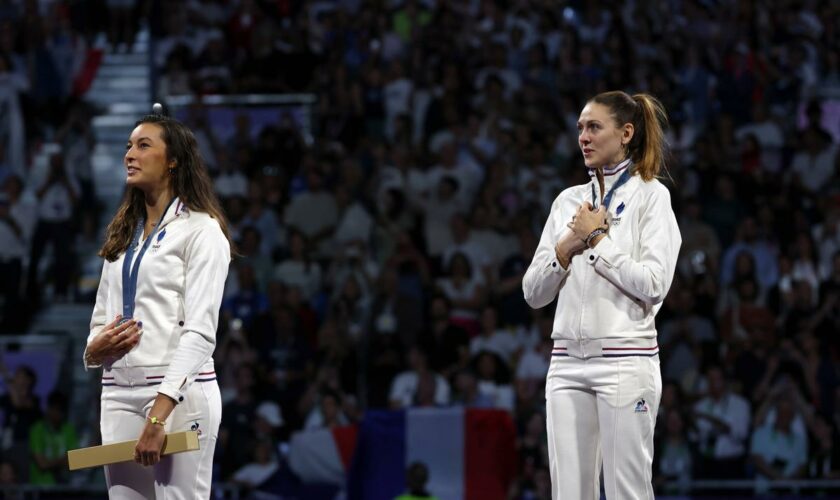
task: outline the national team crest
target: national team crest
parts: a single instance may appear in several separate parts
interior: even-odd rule
[[[644,399],[641,399],[637,401],[635,408],[635,412],[638,413],[647,413],[649,409]]]
[[[165,237],[166,233],[166,229],[165,228],[159,232],[156,237],[155,242],[152,246],[152,252],[154,253],[160,248],[162,239]]]

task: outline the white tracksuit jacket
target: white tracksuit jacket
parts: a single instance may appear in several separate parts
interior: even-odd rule
[[[106,369],[128,367],[164,367],[164,378],[157,391],[178,401],[200,372],[213,371],[212,354],[214,350],[219,311],[230,260],[230,247],[217,221],[204,212],[191,212],[177,198],[169,207],[163,220],[140,264],[135,304],[134,319],[142,321],[143,334],[137,346]],[[90,325],[88,343],[122,312],[122,280],[123,254],[114,262],[105,261]]]
[[[552,338],[568,345],[570,356],[583,357],[615,354],[620,351],[631,355],[633,348],[645,349],[649,354],[656,346],[655,316],[671,285],[681,242],[681,237],[667,188],[656,180],[645,182],[636,174],[615,190],[609,208],[612,220],[608,236],[602,239],[594,249],[587,249],[572,258],[569,268],[564,271],[556,258],[554,248],[580,204],[586,201],[592,202],[593,185],[598,201],[602,196],[594,174],[590,183],[565,189],[555,200],[533,259],[523,279],[524,298],[530,306],[536,308],[544,307],[558,296]],[[604,170],[605,189],[607,193],[629,163],[625,162],[609,170]]]

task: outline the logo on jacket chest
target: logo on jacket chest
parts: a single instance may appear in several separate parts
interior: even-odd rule
[[[164,238],[166,234],[166,230],[165,228],[159,232],[156,237],[155,240],[152,245],[152,251],[155,252],[161,247],[162,241]]]
[[[622,214],[626,207],[624,202],[621,202],[618,206],[615,211],[615,215],[611,219],[611,226],[617,226],[621,223],[621,219],[620,215]]]

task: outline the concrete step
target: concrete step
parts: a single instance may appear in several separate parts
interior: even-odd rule
[[[105,53],[103,60],[103,64],[108,65],[141,65],[148,64],[149,60],[149,55],[146,53]]]
[[[148,99],[144,102],[113,102],[109,104],[108,110],[108,114],[113,115],[127,115],[139,118],[141,116],[151,112],[151,97],[149,93]]]
[[[141,104],[150,102],[151,98],[151,93],[148,89],[140,90],[111,89],[101,90],[95,92],[88,92],[87,98],[92,101],[104,105],[108,105],[118,103],[124,103]]]
[[[124,77],[149,78],[150,72],[148,65],[145,64],[141,65],[104,65],[99,68],[95,81],[103,78]]]
[[[135,91],[148,92],[149,84],[148,78],[136,77],[108,77],[95,80],[89,91],[95,93],[102,91],[121,90],[129,92],[137,92]]]
[[[95,130],[113,127],[118,127],[127,130],[133,127],[136,119],[133,115],[121,114],[110,114],[106,115],[101,115],[93,118],[92,123]]]

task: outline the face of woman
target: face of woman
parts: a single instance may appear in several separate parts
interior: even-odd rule
[[[590,101],[582,110],[578,122],[579,146],[583,154],[585,165],[590,168],[596,168],[620,163],[625,157],[625,151],[624,144],[628,144],[633,134],[633,128],[631,124],[625,124],[621,127],[616,126],[615,120],[607,106]]]
[[[162,128],[156,124],[148,123],[142,123],[133,130],[127,144],[127,148],[124,158],[124,164],[127,170],[126,185],[139,188],[144,191],[156,190],[167,185],[168,179],[169,162],[167,160],[167,148],[162,136]]]

